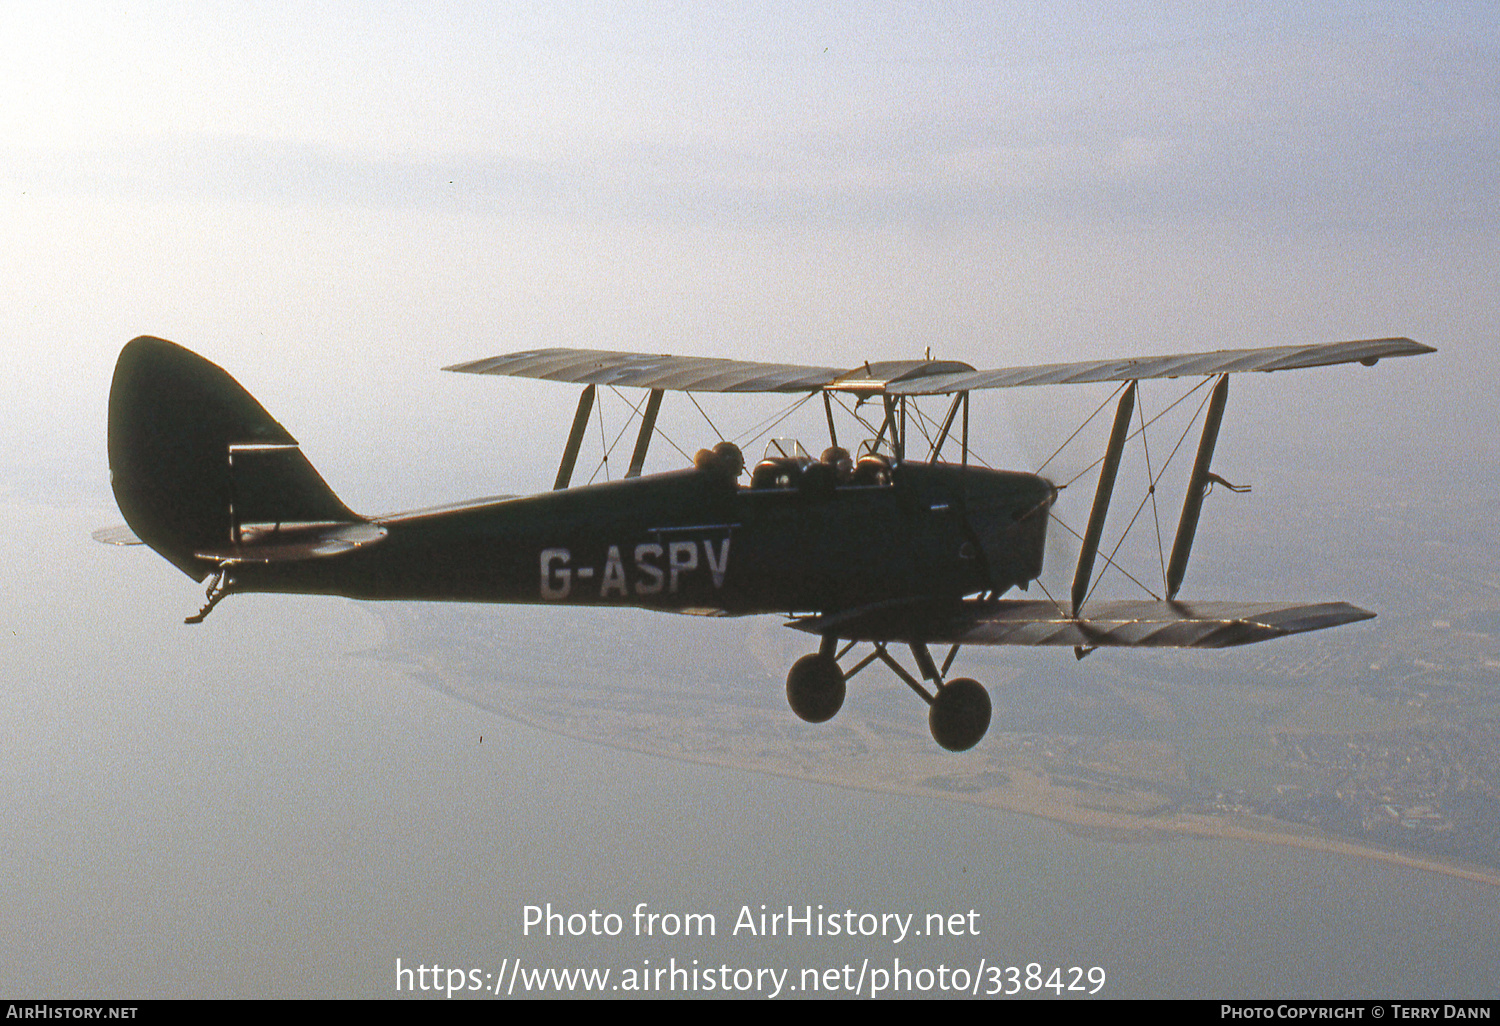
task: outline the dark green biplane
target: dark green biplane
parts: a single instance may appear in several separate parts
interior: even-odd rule
[[[585,384],[553,491],[376,517],[357,515],[341,502],[303,455],[295,438],[222,368],[171,342],[140,336],[119,357],[110,394],[108,451],[114,492],[130,530],[102,530],[101,541],[142,541],[208,589],[208,602],[187,622],[198,622],[234,592],[309,593],[365,599],[634,606],[680,613],[788,614],[790,625],[819,637],[818,649],[791,666],[786,693],[797,716],[820,723],[840,710],[848,677],[880,659],[928,703],[932,735],[945,749],[971,749],[989,728],[990,701],[982,685],[947,673],[963,644],[1072,646],[1079,657],[1099,646],[1227,647],[1354,622],[1375,614],[1348,605],[1177,601],[1206,490],[1221,479],[1210,470],[1230,373],[1296,369],[1427,353],[1432,348],[1401,338],[987,370],[949,361],[871,363],[848,369],[565,349],[531,351],[449,367],[453,370]],[[976,389],[1077,382],[1117,382],[1121,389],[1068,601],[1000,597],[1039,578],[1057,486],[1042,476],[979,467],[969,451],[969,394]],[[1140,379],[1196,376],[1207,389],[1203,431],[1160,597],[1085,604]],[[794,444],[775,444],[750,472],[732,442],[699,452],[691,469],[641,476],[665,391],[821,393],[831,445],[815,460]],[[647,389],[630,469],[620,481],[568,487],[599,386]],[[834,412],[868,402],[879,412],[879,426],[852,453],[838,445]],[[924,459],[908,453],[908,408],[920,397],[946,397],[946,415],[933,419]],[[894,644],[908,645],[918,673],[908,672],[888,650]],[[839,663],[861,642],[873,649],[846,671]],[[945,445],[958,450],[956,463],[940,460]],[[928,648],[951,645],[940,665]]]

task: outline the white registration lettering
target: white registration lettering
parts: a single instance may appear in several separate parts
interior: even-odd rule
[[[719,590],[722,586],[726,570],[730,541],[730,537],[725,537],[720,545],[719,552],[716,558],[712,542],[705,540],[703,546],[705,556],[711,571],[714,588]]]
[[[564,548],[549,548],[542,551],[540,557],[541,585],[541,596],[545,599],[562,599],[567,597],[570,591],[572,574],[567,565],[570,559],[570,551]],[[562,564],[560,568],[553,570],[553,564]]]
[[[668,591],[675,594],[678,589],[678,574],[694,570],[698,564],[697,545],[696,541],[675,541],[670,543],[668,552],[669,576]]]
[[[618,546],[611,545],[608,550],[600,593],[601,598],[608,597],[612,591],[617,591],[620,597],[625,598],[627,594],[625,571]]]
[[[637,595],[653,595],[661,592],[664,578],[663,569],[648,559],[660,559],[663,553],[662,545],[655,543],[642,543],[635,546],[634,555],[636,567],[644,577],[636,581],[635,590]]]

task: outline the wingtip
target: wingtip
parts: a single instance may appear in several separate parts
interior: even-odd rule
[[[1389,354],[1398,356],[1421,355],[1437,352],[1436,347],[1416,341],[1408,337],[1391,337],[1393,338],[1377,341],[1384,341],[1401,347],[1402,351]]]

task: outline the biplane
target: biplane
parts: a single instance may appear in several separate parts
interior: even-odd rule
[[[1063,645],[1080,658],[1100,646],[1226,648],[1373,618],[1374,614],[1347,603],[1198,602],[1178,600],[1207,489],[1226,482],[1211,469],[1231,375],[1376,361],[1435,351],[1410,339],[1396,338],[982,370],[955,361],[924,359],[839,368],[570,349],[538,349],[447,367],[451,371],[538,379],[584,385],[552,491],[379,516],[356,515],[327,486],[290,433],[221,367],[169,341],[141,336],[123,347],[110,393],[108,443],[112,488],[130,529],[98,532],[101,541],[142,541],[196,581],[207,582],[206,604],[186,622],[201,622],[228,594],[248,592],[322,594],[360,599],[631,606],[678,613],[781,614],[818,644],[789,669],[785,692],[795,714],[809,722],[827,721],[842,707],[849,678],[879,660],[928,704],[931,735],[946,750],[972,749],[988,730],[992,705],[982,684],[949,673],[964,645]],[[1058,486],[1041,474],[993,469],[970,457],[970,398],[974,390],[1088,382],[1116,383],[1114,415],[1067,598],[1007,598],[1039,580]],[[1142,599],[1092,600],[1090,586],[1141,379],[1198,377],[1203,425],[1161,591]],[[797,393],[822,399],[830,443],[816,459],[797,443],[774,442],[752,468],[732,441],[699,451],[688,469],[642,474],[663,396],[667,392]],[[569,487],[597,392],[604,387],[644,389],[634,450],[623,479]],[[924,398],[945,408],[922,438],[909,435],[909,412]],[[839,444],[834,410],[853,411],[865,434],[852,450]],[[900,645],[909,650],[915,673],[895,658]],[[845,667],[861,644],[871,649]]]

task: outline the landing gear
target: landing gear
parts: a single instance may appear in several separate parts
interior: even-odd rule
[[[815,653],[802,657],[793,664],[787,679],[787,695],[790,706],[799,718],[811,723],[822,723],[832,718],[840,710],[846,694],[845,677],[833,656],[821,653]]]
[[[976,680],[961,678],[944,684],[933,699],[929,711],[929,727],[934,738],[940,746],[950,751],[965,751],[975,746],[987,731],[991,717],[991,702],[985,689]]]
[[[185,618],[184,624],[197,624],[203,622],[216,605],[230,594],[233,588],[234,582],[230,576],[228,562],[223,562],[210,578],[206,591],[206,602],[197,614]]]
[[[946,750],[957,752],[971,749],[986,735],[992,715],[991,701],[984,687],[972,679],[960,678],[946,683],[942,680],[958,651],[955,645],[939,669],[923,643],[912,643],[910,647],[922,676],[936,685],[935,694],[905,669],[889,653],[885,642],[874,642],[874,650],[845,674],[837,661],[853,647],[853,643],[836,653],[837,638],[826,636],[819,652],[802,657],[792,666],[787,679],[787,697],[792,709],[802,720],[817,724],[831,719],[841,708],[846,692],[846,681],[878,658],[929,704],[929,727],[935,741]]]

